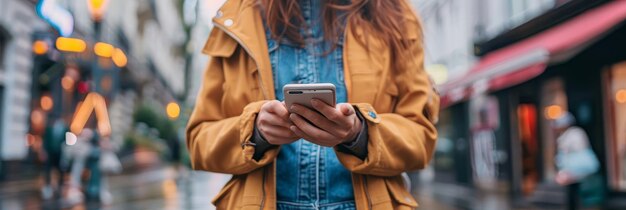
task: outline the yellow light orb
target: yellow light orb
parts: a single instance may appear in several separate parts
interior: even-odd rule
[[[626,103],[626,89],[621,89],[623,90],[618,90],[616,93],[616,101],[621,104],[624,103]]]
[[[546,118],[552,120],[558,119],[564,112],[561,106],[557,105],[552,105],[545,108],[544,113]]]
[[[45,111],[50,111],[53,107],[54,103],[52,99],[49,95],[43,95],[40,100],[40,104],[41,108]]]
[[[173,102],[171,102],[167,104],[166,109],[167,116],[171,119],[175,119],[179,117],[180,113],[180,107],[177,103]]]
[[[37,55],[42,55],[46,53],[47,53],[49,48],[47,43],[41,40],[38,40],[33,43],[32,48],[33,53],[34,53]]]

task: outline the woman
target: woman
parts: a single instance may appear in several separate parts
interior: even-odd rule
[[[421,26],[406,1],[372,0],[230,0],[225,3],[213,20],[215,26],[202,51],[211,57],[204,76],[204,81],[187,128],[187,144],[194,169],[234,175],[213,200],[218,209],[412,209],[418,204],[404,187],[401,172],[424,168],[432,156],[437,134],[434,124],[438,111],[438,99],[423,68],[423,51],[421,43]],[[337,89],[338,106],[334,107],[314,100],[315,111],[301,106],[285,107],[281,91],[283,86],[290,83],[324,83],[334,83]]]

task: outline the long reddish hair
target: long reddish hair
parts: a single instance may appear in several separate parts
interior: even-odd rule
[[[371,35],[383,41],[390,49],[392,58],[403,60],[410,56],[409,41],[406,36],[406,24],[405,26],[407,8],[405,4],[404,0],[320,0],[322,3],[322,21],[325,41],[330,41],[335,47],[344,29],[344,20],[346,20],[353,34],[358,26],[362,30],[364,35]],[[301,12],[298,0],[260,0],[260,5],[263,9],[266,22],[271,32],[271,37],[277,40],[286,39],[301,46],[304,46],[304,38],[300,33],[300,29],[308,27],[303,23],[305,22]],[[395,68],[402,68],[405,62],[393,62]],[[363,38],[358,40],[360,43],[365,44],[367,39]]]

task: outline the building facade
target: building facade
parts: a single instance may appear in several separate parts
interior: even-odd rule
[[[563,188],[555,184],[556,169],[554,159],[557,151],[556,134],[550,127],[550,121],[566,111],[570,112],[577,118],[577,125],[584,129],[590,138],[590,144],[602,165],[598,172],[584,180],[583,203],[589,205],[597,205],[607,209],[623,209],[624,179],[623,121],[620,117],[626,98],[621,75],[626,54],[622,53],[624,47],[624,23],[626,19],[626,4],[619,1],[581,1],[482,1],[475,31],[472,46],[475,61],[460,76],[440,85],[444,107],[439,126],[441,136],[433,164],[438,181],[483,191],[498,191],[507,193],[517,203],[529,203],[535,205],[563,205]]]
[[[27,133],[29,129],[30,104],[31,100],[30,88],[31,84],[32,58],[33,56],[32,49],[32,36],[35,31],[46,30],[48,26],[37,16],[34,9],[35,5],[35,1],[9,0],[0,0],[0,17],[0,160],[6,161],[22,159],[26,157],[28,152],[27,141]]]

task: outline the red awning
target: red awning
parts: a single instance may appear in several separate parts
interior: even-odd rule
[[[506,47],[492,52],[482,57],[480,61],[463,76],[439,86],[442,96],[442,105],[445,107],[470,97],[471,95],[487,91],[494,91],[513,86],[529,80],[543,73],[550,61],[554,61],[580,49],[590,42],[595,40],[626,19],[626,0],[616,0],[590,10],[550,29]]]

